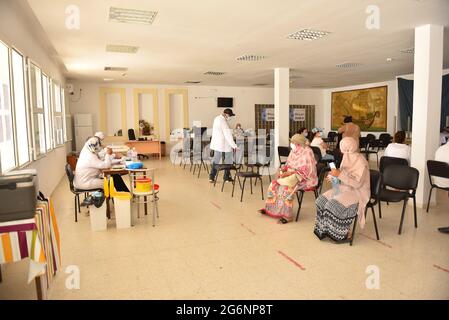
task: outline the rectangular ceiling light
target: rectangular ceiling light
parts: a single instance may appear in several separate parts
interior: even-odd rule
[[[157,13],[156,11],[149,11],[130,9],[119,8],[115,7],[111,7],[109,13],[109,21],[112,22],[128,23],[139,24],[151,25],[153,23]]]
[[[135,46],[119,45],[108,45],[106,47],[106,51],[108,52],[121,53],[136,54],[139,49],[140,48]]]
[[[347,69],[351,68],[355,68],[363,65],[361,63],[349,62],[344,62],[346,63],[337,64],[336,67],[339,68]]]
[[[111,67],[108,66],[104,67],[104,70],[107,71],[117,71],[124,72],[128,70],[128,68],[124,67]]]
[[[310,29],[302,29],[287,36],[288,39],[301,40],[311,41],[316,40],[330,34],[330,32]]]
[[[207,75],[220,76],[225,74],[225,72],[209,71],[207,72],[205,72],[204,75]]]
[[[236,58],[237,61],[258,61],[266,58],[265,56],[259,55],[249,54],[245,54]]]

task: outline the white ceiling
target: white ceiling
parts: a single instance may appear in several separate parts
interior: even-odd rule
[[[260,83],[273,84],[273,68],[278,67],[289,67],[293,69],[292,73],[304,77],[293,82],[291,87],[334,87],[393,79],[397,75],[413,73],[413,55],[400,53],[400,49],[414,47],[414,27],[425,24],[445,25],[444,68],[449,67],[449,0],[262,0],[151,0],[27,0],[30,6],[67,69],[66,77],[83,81],[101,81],[105,78],[113,78],[118,82],[172,84],[181,84],[189,80],[199,80],[205,85],[248,86]],[[108,14],[110,6],[153,11],[159,11],[152,26],[108,22]],[[327,37],[314,41],[302,41],[286,39],[287,35],[304,28],[310,28],[332,32]],[[365,27],[366,7],[374,3],[380,7],[380,30],[369,30]],[[81,25],[79,30],[69,30],[65,27],[66,7],[73,4],[80,8]],[[136,46],[140,48],[137,54],[106,53],[106,44]],[[241,62],[234,59],[243,54],[263,55],[268,58],[258,62]],[[105,66],[128,67],[127,77],[122,77],[120,72],[108,72],[103,70]],[[350,70],[339,69],[334,66],[344,62],[363,63],[361,67]],[[225,75],[217,77],[202,75],[208,71],[223,71]],[[387,63],[386,58],[394,58],[393,62]]]

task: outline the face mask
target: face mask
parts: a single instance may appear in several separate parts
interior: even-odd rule
[[[290,147],[292,151],[295,151],[296,149],[296,145],[292,143],[290,143]]]

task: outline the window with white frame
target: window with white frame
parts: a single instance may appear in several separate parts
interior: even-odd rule
[[[69,138],[68,139],[67,119],[66,102],[66,98],[65,91],[62,87],[61,90],[61,98],[63,117],[63,134],[64,142],[67,142]]]
[[[61,91],[61,87],[57,83],[53,82],[52,87],[53,87],[54,107],[53,112],[54,118],[53,116],[54,121],[53,125],[54,129],[54,135],[56,147],[64,144],[63,116]]]
[[[32,63],[30,63],[30,97],[32,113],[32,117],[34,144],[34,157],[35,159],[41,155],[45,154],[46,150],[45,122],[44,115],[43,99],[42,90],[42,76],[41,69]]]
[[[15,167],[16,165],[16,160],[14,144],[13,123],[10,89],[11,85],[9,62],[10,62],[9,55],[9,48],[0,41],[0,156],[1,172],[5,172]]]
[[[42,74],[42,91],[45,120],[45,139],[46,151],[52,150],[53,146],[52,120],[51,109],[51,100],[50,83],[50,79],[44,74]]]
[[[30,161],[28,127],[26,101],[25,78],[24,58],[20,53],[13,49],[11,54],[13,82],[13,90],[15,119],[16,141],[18,161],[19,166],[23,165]]]

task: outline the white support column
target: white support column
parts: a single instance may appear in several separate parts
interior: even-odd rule
[[[277,150],[278,146],[289,146],[289,84],[290,86],[289,77],[289,68],[275,68],[274,90],[275,110],[275,132],[274,136],[275,140],[275,158],[276,168],[279,167],[279,160]]]
[[[430,188],[427,170],[426,161],[434,159],[435,152],[439,145],[439,132],[441,109],[442,75],[443,47],[443,26],[429,25],[423,25],[415,29],[414,85],[413,112],[412,141],[411,165],[419,170],[420,174],[418,187],[416,196],[417,206],[422,208],[427,202],[428,193]]]

